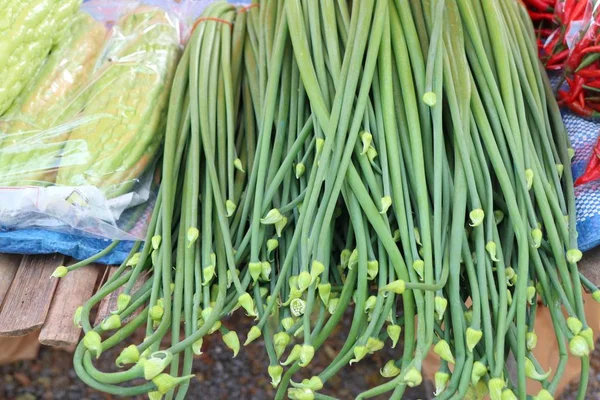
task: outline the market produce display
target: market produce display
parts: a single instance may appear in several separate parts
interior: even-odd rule
[[[585,320],[582,293],[586,289],[600,302],[600,291],[576,270],[583,253],[577,249],[570,145],[552,89],[538,58],[533,27],[525,8],[518,0],[386,0],[338,1],[264,0],[239,8],[224,2],[211,3],[198,20],[175,73],[168,108],[162,163],[162,182],[146,240],[136,244],[129,257],[89,301],[78,309],[73,321],[86,332],[74,355],[75,371],[85,383],[104,392],[126,396],[148,393],[149,398],[185,398],[194,357],[202,357],[204,336],[220,335],[235,357],[241,346],[261,339],[271,363],[265,368],[277,390],[276,399],[332,399],[336,394],[325,395],[328,379],[380,349],[403,342],[403,351],[380,368],[388,382],[357,395],[360,400],[383,394],[397,400],[407,387],[422,383],[422,361],[431,350],[444,360],[434,378],[437,399],[476,399],[552,399],[569,357],[582,359],[578,398],[585,399],[593,335]],[[561,359],[550,371],[543,371],[531,351],[537,343],[535,317],[539,299],[550,311]],[[310,378],[303,371],[346,313],[353,313],[345,345],[325,369]],[[99,326],[91,326],[90,312],[104,297],[120,289],[117,308]],[[115,345],[122,349],[114,371],[98,371],[93,362]],[[230,314],[253,317],[255,326],[240,335],[227,327]],[[56,269],[54,276],[62,277],[90,261]],[[539,393],[526,393],[527,379],[541,381]],[[517,365],[516,380],[507,373],[507,360],[514,357]],[[132,343],[131,334],[139,328],[147,333],[142,343]],[[133,287],[144,276],[148,278],[137,290]],[[140,114],[151,106],[144,102]]]

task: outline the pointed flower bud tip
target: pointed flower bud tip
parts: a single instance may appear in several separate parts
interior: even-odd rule
[[[455,361],[448,343],[444,340],[442,339],[434,346],[433,351],[438,355],[444,360],[450,363],[454,363]]]
[[[65,277],[69,271],[68,270],[65,266],[60,266],[56,268],[52,274],[52,277],[59,278]]]
[[[490,256],[491,260],[496,262],[500,260],[497,257],[497,246],[495,242],[491,241],[490,241],[486,244],[485,248],[486,250]]]
[[[392,292],[398,294],[403,294],[406,288],[406,284],[404,280],[396,280],[384,286],[379,290],[384,291]]]
[[[534,248],[538,248],[540,247],[543,235],[541,229],[537,228],[536,228],[531,231],[531,235],[532,247]]]
[[[551,370],[543,374],[538,373],[533,363],[529,358],[525,358],[525,375],[529,378],[538,381],[542,381],[546,379],[550,376],[551,372]]]
[[[383,341],[377,338],[371,337],[370,336],[367,340],[366,346],[369,353],[370,354],[372,354],[379,350],[383,349],[384,345]]]
[[[203,354],[202,349],[203,342],[203,338],[200,338],[192,344],[192,350],[195,355],[199,355],[198,356]]]
[[[415,387],[421,384],[423,379],[422,380],[422,376],[421,372],[414,367],[411,367],[406,373],[404,377],[404,382],[410,387]]]
[[[474,348],[479,342],[481,339],[483,334],[481,330],[476,330],[470,327],[469,326],[466,330],[466,341],[467,347],[470,352],[472,352]]]
[[[487,366],[479,361],[476,361],[473,365],[473,366],[471,374],[471,382],[474,387],[478,382],[479,382],[482,377],[486,375],[488,371]]]
[[[283,216],[281,220],[275,223],[275,226],[277,237],[281,237],[283,230],[287,224],[288,220],[287,217]]]
[[[378,274],[379,269],[379,265],[377,260],[372,260],[367,262],[367,275],[369,280],[373,280]]]
[[[554,398],[551,393],[547,390],[545,389],[541,389],[535,397],[534,395],[534,400],[554,400]]]
[[[312,281],[312,277],[310,273],[307,271],[302,271],[298,276],[298,287],[300,291],[304,292],[310,285]]]
[[[161,374],[166,367],[170,364],[173,357],[172,353],[168,351],[158,351],[151,354],[144,362],[143,366],[144,374],[144,378],[147,380],[151,380]]]
[[[526,333],[526,346],[529,351],[531,351],[536,347],[537,343],[537,336],[535,332],[531,331]]]
[[[122,367],[127,364],[133,364],[138,362],[140,358],[140,353],[138,348],[134,345],[130,345],[121,351],[120,355],[117,358],[115,363],[118,367]]]
[[[274,250],[278,248],[279,243],[277,239],[273,238],[267,240],[267,250],[269,254],[273,252]]]
[[[121,320],[119,315],[117,314],[112,314],[102,321],[101,325],[101,329],[105,331],[113,330],[117,329],[121,327]]]
[[[252,298],[249,293],[245,293],[240,296],[239,295],[238,301],[241,306],[242,306],[248,315],[249,316],[256,316],[256,314],[254,308],[254,302]]]
[[[83,306],[79,306],[76,310],[73,317],[73,323],[75,327],[80,328],[82,327],[81,323]]]
[[[281,381],[281,379],[283,372],[283,367],[279,365],[268,366],[268,373],[271,378],[271,385],[275,388],[278,386]]]
[[[439,296],[435,296],[434,301],[434,309],[438,319],[440,322],[443,318],[446,310],[447,309],[448,301],[446,298]]]
[[[365,155],[370,147],[373,139],[372,134],[369,133],[365,131],[366,132],[362,132],[361,136],[362,146],[362,150],[360,154],[361,155]]]
[[[223,335],[222,338],[225,345],[233,351],[233,357],[235,358],[239,352],[240,348],[240,342],[237,333],[234,331],[229,331],[229,332]]]
[[[413,263],[412,266],[413,268],[419,276],[420,280],[423,280],[424,266],[424,261],[420,259],[416,259]]]
[[[267,225],[274,224],[282,220],[283,216],[277,208],[272,208],[274,209],[269,210],[265,217],[261,219],[260,220],[261,223]]]
[[[503,379],[499,378],[491,378],[488,383],[488,387],[490,398],[492,400],[502,400],[502,391],[505,387],[505,383]]]
[[[88,331],[84,336],[83,340],[83,344],[85,348],[89,350],[94,354],[95,354],[96,358],[99,358],[102,352],[102,340],[100,335],[95,331]]]
[[[152,377],[152,381],[157,387],[157,391],[163,395],[167,393],[176,386],[190,379],[196,375],[190,375],[176,378],[166,373],[163,373],[153,378]]]
[[[389,196],[383,196],[385,197],[381,198],[381,207],[380,214],[386,214],[388,210],[392,204],[392,198]]]
[[[362,345],[358,345],[353,348],[353,352],[355,357],[349,361],[350,366],[354,363],[361,361],[369,352],[369,351],[366,346]]]
[[[580,333],[583,327],[582,323],[578,318],[574,317],[571,317],[567,318],[567,325],[569,329],[573,334],[574,335],[576,335]]]
[[[301,345],[297,344],[292,348],[287,358],[284,362],[281,363],[281,365],[286,366],[295,362],[300,358],[300,354],[302,347]]]
[[[226,205],[226,213],[227,217],[232,217],[235,212],[237,208],[237,206],[232,200],[228,199],[226,202],[225,207]]]
[[[434,396],[439,396],[445,389],[450,378],[450,374],[441,371],[437,371],[434,375],[435,389]]]
[[[578,249],[571,249],[567,251],[566,256],[567,259],[569,263],[576,263],[580,261],[583,255],[581,251]]]
[[[296,164],[295,169],[295,175],[296,179],[298,179],[304,175],[306,169],[305,164],[300,162],[301,163]]]
[[[151,240],[152,247],[154,250],[158,250],[159,247],[162,240],[162,237],[159,235],[154,235]]]
[[[469,215],[470,216],[471,224],[469,224],[473,227],[479,226],[483,221],[484,219],[484,211],[481,209],[476,209],[471,211]]]
[[[198,238],[199,236],[199,230],[195,227],[189,227],[187,233],[186,237],[188,242],[187,248],[188,247],[189,249]]]
[[[397,325],[391,324],[386,327],[386,331],[388,335],[392,341],[392,348],[395,348],[399,340],[399,339],[401,332],[401,326]]]
[[[532,169],[526,169],[525,172],[525,177],[528,191],[529,189],[530,191],[533,185],[534,173]]]
[[[306,367],[312,360],[314,356],[315,352],[315,348],[311,345],[305,344],[301,346],[300,357],[300,361],[299,365],[302,367]]]
[[[397,367],[394,360],[389,360],[380,371],[381,376],[385,378],[392,378],[400,374],[401,370],[399,367]]]
[[[243,173],[245,173],[245,171],[243,167],[242,162],[240,158],[236,158],[233,163],[234,167],[235,168],[239,171]]]
[[[326,306],[328,305],[331,293],[331,286],[330,282],[325,284],[319,284],[317,287],[320,299],[324,304]]]
[[[252,326],[249,332],[246,340],[244,344],[244,346],[246,346],[250,343],[257,339],[257,338],[261,336],[262,332],[258,326]]]
[[[251,262],[248,264],[248,268],[251,276],[253,280],[253,282],[256,282],[259,278],[261,274],[262,270],[262,263],[260,262]]]

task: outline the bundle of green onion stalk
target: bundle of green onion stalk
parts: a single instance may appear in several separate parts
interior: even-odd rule
[[[332,399],[320,393],[334,375],[387,346],[403,341],[403,351],[380,368],[387,382],[357,395],[360,400],[380,395],[399,400],[407,388],[422,383],[421,363],[431,350],[442,358],[441,369],[434,375],[437,399],[526,399],[552,399],[570,356],[579,357],[582,367],[578,398],[585,399],[593,335],[585,320],[582,293],[589,290],[600,302],[600,291],[577,271],[581,253],[577,248],[570,145],[549,82],[538,61],[533,29],[519,0],[263,0],[241,9],[220,1],[209,6],[198,21],[177,70],[170,99],[163,157],[163,180],[145,243],[136,245],[128,258],[74,318],[86,333],[73,358],[78,376],[89,385],[104,392],[128,396],[146,393],[152,398],[186,398],[194,358],[211,349],[202,348],[203,337],[219,334],[236,355],[241,343],[227,316],[246,314],[255,325],[242,335],[247,345],[260,337],[271,363],[265,368],[277,390],[276,399]],[[551,379],[532,354],[536,341],[535,314],[538,303],[549,308],[560,354]],[[341,318],[351,312],[352,320],[345,344],[326,368],[306,380],[302,370],[331,337]],[[90,310],[105,296],[122,289],[116,310],[97,327],[90,324]],[[115,372],[99,371],[93,363],[106,349],[122,347]],[[541,381],[542,391],[526,393],[527,379]],[[54,272],[59,277],[88,263],[89,259]],[[146,338],[140,343],[132,343],[132,332],[145,328]],[[508,374],[507,359],[516,359],[516,379]],[[150,279],[136,286],[143,275]]]

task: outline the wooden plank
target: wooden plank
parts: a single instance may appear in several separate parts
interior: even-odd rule
[[[42,255],[24,256],[8,292],[0,314],[0,336],[21,336],[29,333],[41,327],[45,320],[59,279],[51,278],[52,271],[63,263],[64,256],[57,254],[51,255]]]
[[[0,353],[0,365],[12,363],[25,360],[32,360],[37,358],[40,345],[38,339],[39,331],[36,330],[24,336],[14,337],[0,337],[0,349],[3,349]]]
[[[0,254],[0,310],[4,299],[8,291],[15,276],[22,258],[22,255],[8,254]]]
[[[73,326],[73,316],[77,308],[88,300],[93,294],[96,281],[102,267],[96,264],[93,264],[71,272],[61,279],[56,290],[46,321],[40,333],[39,342],[45,345],[66,348],[70,348],[77,344],[82,329]]]
[[[117,309],[117,299],[119,295],[123,292],[124,286],[113,292],[109,295],[104,298],[100,303],[96,317],[94,325],[95,326],[99,324],[109,315],[111,310]],[[148,275],[142,272],[133,286],[132,294],[134,294],[139,287],[141,287],[148,278]],[[107,279],[111,277],[117,269],[117,267],[110,267]],[[122,322],[123,323],[127,322],[138,314],[140,310],[136,310],[131,316]]]

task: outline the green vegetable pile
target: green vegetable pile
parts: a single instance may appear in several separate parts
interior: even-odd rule
[[[332,399],[320,392],[335,374],[385,347],[403,342],[403,351],[380,368],[388,382],[357,395],[360,400],[383,394],[394,400],[422,381],[422,362],[431,350],[444,360],[435,377],[437,399],[526,399],[552,399],[570,354],[581,359],[582,370],[578,398],[585,399],[593,335],[585,320],[582,296],[584,288],[600,301],[600,291],[576,269],[582,254],[577,248],[570,146],[552,90],[538,60],[533,30],[525,9],[518,0],[320,0],[264,0],[241,9],[224,2],[210,4],[198,21],[175,74],[166,124],[161,188],[145,242],[136,244],[129,258],[74,317],[86,333],[73,358],[78,376],[90,386],[108,393],[129,396],[148,393],[151,399],[186,397],[194,356],[201,356],[204,336],[219,335],[236,356],[241,340],[226,318],[234,312],[255,319],[251,331],[242,333],[246,345],[261,337],[270,361],[267,371],[280,399]],[[552,372],[543,370],[531,352],[537,341],[534,324],[538,301],[549,309],[561,357]],[[353,321],[343,348],[326,368],[308,379],[302,372],[348,312]],[[117,309],[96,328],[90,324],[90,310],[104,297],[120,289]],[[123,349],[116,361],[119,372],[98,371],[93,361],[115,345]],[[144,342],[133,344],[127,340],[136,329],[146,329]],[[542,391],[526,393],[527,379],[541,381]],[[514,357],[517,365],[516,380],[507,373],[507,360]],[[91,261],[87,260],[54,272],[59,277]],[[149,279],[133,290],[145,274]]]

